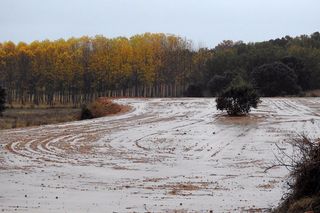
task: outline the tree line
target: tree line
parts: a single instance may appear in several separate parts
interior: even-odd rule
[[[0,44],[0,84],[7,89],[7,98],[9,103],[17,101],[21,103],[32,101],[36,104],[42,101],[52,105],[54,101],[65,102],[85,102],[97,96],[160,96],[175,95],[182,95],[186,83],[186,77],[191,70],[194,52],[191,47],[191,42],[178,36],[171,35],[146,33],[128,38],[121,37],[109,39],[102,36],[73,38],[67,40],[45,41],[35,41],[29,44],[21,42],[16,45],[12,42],[5,42]]]
[[[320,88],[320,35],[318,31],[310,35],[304,35],[293,38],[288,36],[263,42],[247,43],[239,41],[224,41],[213,48],[194,48],[192,41],[178,36],[159,33],[147,33],[129,37],[107,38],[102,36],[61,39],[53,41],[48,40],[32,42],[28,44],[23,42],[16,44],[11,41],[0,43],[0,85],[6,89],[8,103],[17,102],[22,103],[31,102],[35,104],[44,103],[48,104],[63,103],[81,104],[100,96],[159,97],[202,96],[214,96],[232,84],[243,82],[251,84],[264,96],[271,96],[297,94],[307,90]]]
[[[217,95],[231,85],[236,85],[242,82],[253,85],[260,95],[270,97],[274,96],[293,95],[303,94],[304,91],[316,89],[320,88],[320,33],[316,32],[310,35],[303,35],[293,38],[288,36],[263,42],[248,43],[228,41],[224,41],[214,48],[210,50],[212,56],[206,61],[206,65],[200,75],[194,73],[192,80],[193,87],[199,91],[193,93],[200,95]]]

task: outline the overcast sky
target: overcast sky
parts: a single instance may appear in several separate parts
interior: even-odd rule
[[[287,35],[294,36],[302,34],[310,34],[316,31],[320,31],[320,0],[0,0],[0,42],[11,40],[15,42],[23,41],[28,42],[47,39],[55,40],[60,38],[79,37],[83,35],[93,36],[98,34],[108,37],[127,36],[147,32],[161,32],[179,35],[192,40],[198,45],[213,47],[223,40],[262,41]]]

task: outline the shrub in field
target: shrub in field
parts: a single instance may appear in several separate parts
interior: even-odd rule
[[[5,104],[6,96],[5,89],[3,89],[0,85],[0,116],[2,116],[2,113],[5,109]]]
[[[229,115],[241,115],[245,114],[249,112],[251,107],[256,108],[259,102],[259,97],[255,90],[251,87],[247,85],[243,84],[243,85],[236,86],[232,86],[227,89],[221,94],[220,94],[216,100],[216,104],[217,109],[222,110],[226,110]]]
[[[81,108],[81,112],[80,119],[83,120],[88,119],[92,119],[93,117],[92,113],[91,112],[88,108],[87,105],[83,105]]]
[[[285,161],[284,159],[280,159],[279,166],[285,166],[290,169],[290,179],[288,184],[290,188],[290,191],[287,196],[285,200],[274,212],[280,213],[285,212],[293,213],[296,212],[304,212],[308,211],[315,212],[320,212],[320,139],[312,141],[305,136],[301,136],[300,138],[292,141],[293,146],[295,155],[291,156],[284,154]]]

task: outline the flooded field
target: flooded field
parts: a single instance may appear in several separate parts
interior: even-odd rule
[[[70,122],[62,124],[0,131],[0,210],[7,212],[161,212],[207,211],[220,212],[267,212],[279,202],[285,190],[285,181],[288,171],[281,167],[275,167],[265,172],[265,169],[275,163],[275,156],[279,154],[279,147],[290,154],[291,148],[288,140],[302,133],[314,137],[319,137],[320,127],[320,98],[278,98],[262,99],[260,106],[246,117],[228,117],[215,109],[215,100],[210,98],[186,99],[118,99],[118,103],[133,106],[129,113],[91,120]]]

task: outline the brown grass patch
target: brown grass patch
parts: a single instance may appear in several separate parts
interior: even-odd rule
[[[115,103],[112,102],[111,99],[110,99],[102,97],[100,98],[97,99],[97,100],[90,104],[89,109],[91,112],[93,117],[96,118],[119,113],[123,113],[129,111],[131,108],[129,106],[125,106]]]
[[[79,120],[80,119],[81,109],[79,108],[66,107],[58,106],[53,108],[43,105],[35,107],[27,105],[16,105],[17,108],[10,108],[6,109],[3,113],[3,117],[0,117],[0,129],[20,128],[25,127],[52,124],[60,123]],[[121,113],[125,113],[131,110],[131,106],[125,106],[114,103],[108,98],[99,98],[94,102],[90,105],[90,109],[94,115],[94,117],[101,117]]]
[[[65,122],[78,120],[80,109],[76,108],[9,108],[3,113],[3,117],[0,117],[0,129],[20,128],[23,127],[35,126]]]
[[[81,120],[96,118],[103,117],[109,115],[111,115],[126,112],[130,110],[131,108],[127,106],[120,105],[111,101],[111,99],[107,98],[100,97],[90,104],[89,107],[87,105],[83,105],[81,111],[79,118]]]

